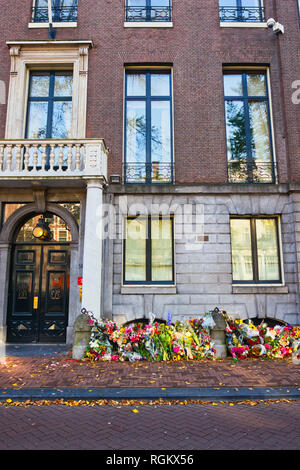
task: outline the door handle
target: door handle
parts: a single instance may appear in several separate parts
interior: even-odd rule
[[[33,307],[34,309],[38,309],[39,298],[38,297],[34,297],[34,303]]]

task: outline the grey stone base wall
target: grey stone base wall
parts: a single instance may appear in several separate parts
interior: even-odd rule
[[[189,241],[182,239],[175,239],[175,261],[176,285],[172,292],[167,292],[162,288],[157,287],[138,288],[134,286],[130,289],[122,287],[122,261],[123,245],[120,235],[122,230],[120,220],[116,220],[116,234],[120,236],[113,242],[112,316],[119,324],[148,316],[149,312],[153,312],[157,318],[166,319],[170,311],[174,320],[178,320],[202,315],[216,306],[227,311],[231,316],[244,318],[255,317],[263,318],[268,317],[282,320],[294,324],[300,324],[298,285],[298,264],[300,267],[300,216],[300,197],[296,198],[297,213],[295,210],[295,196],[287,194],[269,194],[255,195],[243,194],[217,195],[203,194],[199,195],[167,194],[127,195],[125,200],[129,209],[135,204],[144,204],[151,214],[151,204],[166,204],[175,207],[193,203],[203,205],[204,217],[204,232],[201,239],[205,240],[195,249],[190,249]],[[231,244],[230,235],[230,215],[280,215],[282,256],[284,276],[283,285],[263,286],[236,286],[232,284]],[[117,209],[121,197],[124,205],[124,196],[115,195],[114,202]],[[182,223],[182,218],[175,213],[175,225]],[[139,206],[140,212],[143,206]]]

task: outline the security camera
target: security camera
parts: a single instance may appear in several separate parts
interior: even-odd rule
[[[275,22],[274,18],[269,18],[267,22],[268,29],[269,28],[273,28],[275,26],[276,20]]]
[[[282,33],[282,34],[284,33],[284,29],[283,25],[282,25],[279,23],[275,23],[274,28],[273,26],[273,31],[276,33]]]
[[[273,28],[275,26],[276,22],[273,18],[271,18],[267,20],[267,24],[268,28]]]
[[[278,22],[277,22],[272,18],[271,18],[267,20],[267,24],[268,28],[273,29],[273,32],[277,33],[281,33],[284,34],[284,26]]]

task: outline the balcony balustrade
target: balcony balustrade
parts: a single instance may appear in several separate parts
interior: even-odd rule
[[[224,6],[219,8],[220,18],[220,22],[248,22],[252,23],[259,22],[263,22],[265,17],[264,12],[264,7],[232,7],[228,6],[228,7]]]
[[[31,140],[0,140],[0,181],[16,180],[55,179],[69,179],[96,178],[107,179],[107,162],[108,150],[103,139],[63,140],[57,139],[41,140]]]
[[[133,184],[131,183],[140,184],[172,184],[174,179],[174,167],[172,163],[159,162],[145,163],[129,163],[124,163],[124,180],[125,184]]]
[[[172,16],[171,12],[172,8],[169,6],[126,6],[126,22],[172,22]]]
[[[228,164],[228,183],[246,183],[255,184],[259,183],[270,184],[276,184],[276,166],[274,162],[264,162],[255,160],[251,162],[248,162],[244,160],[231,160]]]
[[[78,10],[77,4],[73,6],[52,7],[52,20],[55,24],[55,22],[77,22]],[[49,23],[49,16],[48,7],[33,7],[32,12],[32,23]]]

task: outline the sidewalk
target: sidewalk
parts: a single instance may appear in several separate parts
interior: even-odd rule
[[[0,359],[0,399],[5,399],[5,395],[21,399],[38,397],[42,398],[75,397],[113,398],[172,397],[188,398],[213,397],[250,397],[279,396],[300,398],[300,366],[293,364],[291,359],[276,360],[256,359],[244,359],[235,364],[231,358],[213,361],[208,360],[155,363],[145,362],[130,363],[73,361],[71,357],[71,351],[67,347],[43,346],[9,346],[6,351],[7,357]]]

